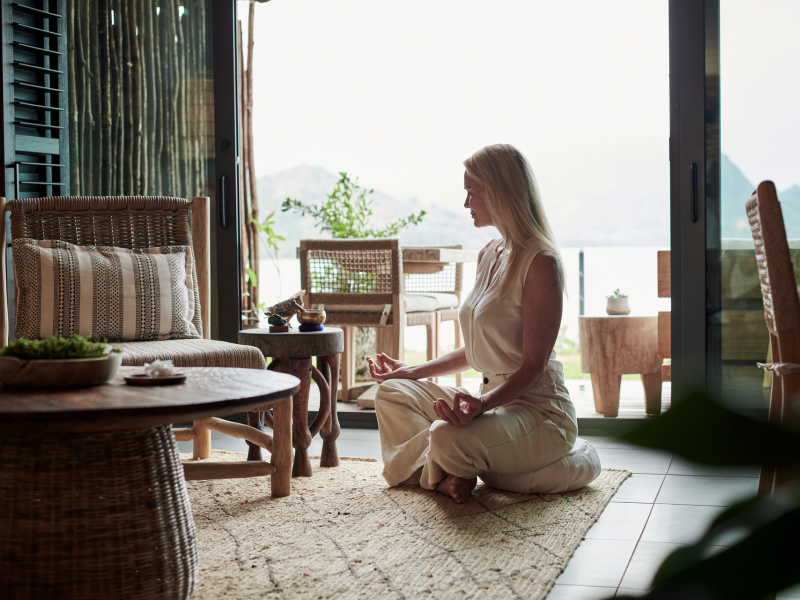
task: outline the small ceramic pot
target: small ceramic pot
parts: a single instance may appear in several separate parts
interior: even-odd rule
[[[607,299],[607,304],[606,311],[608,315],[628,315],[631,311],[628,297],[612,297]]]

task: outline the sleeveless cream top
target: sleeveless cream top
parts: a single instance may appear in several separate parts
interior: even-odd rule
[[[530,264],[541,249],[537,248],[526,249],[514,269],[508,273],[509,281],[505,296],[501,299],[499,295],[500,286],[498,280],[490,281],[491,272],[496,260],[503,260],[497,254],[496,250],[502,239],[490,241],[477,267],[475,286],[464,301],[459,313],[459,317],[464,339],[467,361],[475,371],[494,375],[515,373],[521,366],[523,337],[522,322],[522,306],[523,288]],[[556,358],[556,351],[552,350],[546,370],[562,372],[564,367]]]

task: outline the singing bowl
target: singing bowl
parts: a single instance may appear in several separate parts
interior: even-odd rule
[[[306,312],[299,311],[296,316],[299,323],[305,325],[323,325],[326,319],[326,314],[324,310],[312,309],[307,309]]]

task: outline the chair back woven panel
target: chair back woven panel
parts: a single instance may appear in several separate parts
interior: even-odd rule
[[[449,263],[443,267],[442,271],[434,273],[413,273],[405,275],[405,293],[411,293],[437,292],[446,293],[458,293],[461,291],[457,274],[457,263]]]
[[[768,180],[759,184],[757,191],[746,203],[746,209],[753,237],[761,285],[766,323],[772,334],[800,327],[800,301],[795,280],[782,212],[774,184]]]
[[[360,240],[301,240],[300,254],[302,287],[306,290],[307,298],[311,304],[324,303],[326,307],[338,304],[364,304],[391,303],[393,296],[403,293],[402,259],[399,243],[394,239]]]
[[[340,251],[336,250],[309,250],[307,256],[309,283],[308,292],[313,293],[340,293],[344,294],[359,293],[395,293],[396,287],[392,279],[392,257],[391,250]]]
[[[56,239],[82,246],[112,246],[126,248],[140,248],[181,245],[192,245],[190,218],[187,199],[162,197],[50,197],[8,201],[8,208],[11,214],[11,239],[33,239],[37,240]]]

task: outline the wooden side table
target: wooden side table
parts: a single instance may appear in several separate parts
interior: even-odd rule
[[[582,372],[591,374],[596,411],[603,413],[605,417],[618,417],[621,379],[622,374],[641,374],[645,393],[646,414],[661,414],[661,359],[658,353],[658,316],[611,316],[589,317],[581,316],[579,320],[581,363]]]
[[[292,442],[295,452],[292,476],[296,477],[313,475],[308,450],[312,439],[318,432],[323,440],[321,467],[334,467],[339,465],[336,441],[340,432],[336,408],[336,391],[338,387],[340,355],[344,348],[344,335],[341,329],[327,327],[321,332],[300,332],[296,330],[280,333],[271,333],[266,329],[249,329],[238,332],[238,343],[257,347],[267,357],[273,359],[267,369],[297,376],[301,381],[299,392],[293,396],[293,429]],[[320,407],[313,424],[308,426],[308,405],[311,379],[318,385],[320,393]],[[265,423],[273,428],[273,420],[267,409],[248,411],[248,425],[263,431]],[[248,460],[261,460],[261,447],[249,442]],[[312,357],[317,357],[317,368],[312,366]]]

